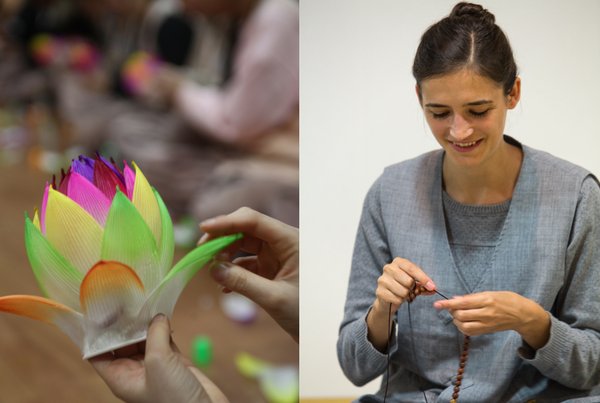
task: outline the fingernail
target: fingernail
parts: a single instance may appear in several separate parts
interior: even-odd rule
[[[429,281],[425,284],[425,288],[429,291],[433,291],[436,287],[435,284],[431,281]]]
[[[166,316],[164,314],[160,313],[153,318],[153,323],[154,321],[159,322],[164,322],[166,320]]]
[[[198,240],[197,244],[199,245],[206,241],[208,239],[209,235],[210,234],[206,233],[205,234],[201,236],[202,237]]]
[[[216,281],[220,283],[225,281],[228,275],[231,265],[232,264],[228,262],[224,262],[216,261],[211,270],[211,273],[213,277]]]
[[[443,308],[443,304],[441,302],[437,301],[436,302],[435,301],[433,305],[434,307],[434,308],[438,309],[438,310]]]
[[[213,225],[216,221],[216,219],[214,218],[209,218],[211,219],[207,219],[201,222],[200,225],[201,227],[206,225],[207,226]]]

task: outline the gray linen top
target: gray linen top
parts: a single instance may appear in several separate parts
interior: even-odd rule
[[[584,169],[540,151],[524,146],[506,136],[505,140],[522,148],[524,156],[516,187],[489,263],[479,274],[479,280],[465,279],[455,263],[448,238],[442,200],[442,150],[437,150],[387,168],[367,194],[356,239],[346,303],[337,346],[338,356],[343,371],[354,384],[362,385],[386,372],[387,360],[367,339],[366,315],[374,300],[377,281],[384,265],[398,256],[406,258],[423,268],[435,282],[441,292],[450,296],[490,290],[510,290],[537,302],[551,314],[550,338],[546,345],[533,352],[513,330],[472,337],[469,357],[460,392],[459,402],[524,402],[534,398],[538,402],[555,402],[595,394],[591,390],[600,380],[600,189],[595,178]],[[425,393],[428,402],[450,402],[463,337],[452,323],[452,318],[446,310],[437,311],[432,305],[437,296],[420,296],[411,304],[402,304],[394,319],[396,335],[390,347],[389,402],[423,402]],[[363,396],[360,401],[382,401],[384,383],[376,395]]]
[[[473,205],[460,203],[454,200],[444,191],[443,196],[443,205],[448,239],[455,265],[463,278],[469,290],[474,289],[484,273],[491,267],[496,246],[500,237],[505,219],[508,213],[510,205],[510,199],[501,203],[489,205]]]

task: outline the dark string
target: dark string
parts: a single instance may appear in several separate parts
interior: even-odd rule
[[[434,292],[442,297],[447,300],[450,299],[444,295],[436,290],[434,290]]]
[[[387,362],[385,387],[384,398],[383,403],[387,402],[386,401],[388,389],[389,380],[390,362],[390,353],[389,353],[392,335],[391,334],[391,315],[392,305],[390,302],[389,306],[388,317],[388,337],[386,349]]]
[[[390,353],[389,353],[391,341],[392,334],[391,333],[391,313],[392,307],[391,302],[389,306],[388,317],[388,337],[386,351],[387,362],[385,388],[383,403],[386,403],[388,388],[389,381],[390,361]],[[410,305],[413,300],[409,300],[407,308],[408,312],[408,316],[409,326],[411,334],[411,340],[413,343],[412,353],[414,362],[418,366],[416,358],[416,354],[414,346],[414,338]],[[428,402],[425,391],[423,387],[420,387],[421,391],[424,397],[425,403],[429,403]],[[449,299],[448,297],[436,290],[434,290],[435,293],[447,300]],[[417,284],[415,284],[416,289]]]

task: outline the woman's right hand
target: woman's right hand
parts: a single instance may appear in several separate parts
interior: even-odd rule
[[[387,348],[389,327],[391,319],[402,303],[413,298],[417,287],[423,287],[423,292],[428,294],[432,293],[436,289],[436,285],[426,273],[418,266],[406,259],[398,257],[383,267],[382,274],[377,280],[376,298],[367,316],[368,337],[371,342],[379,351],[383,351]]]

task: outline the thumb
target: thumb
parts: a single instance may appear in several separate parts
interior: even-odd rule
[[[146,357],[150,356],[152,357],[156,355],[160,357],[164,357],[172,351],[170,347],[170,340],[171,332],[169,320],[164,314],[158,314],[152,320],[148,330],[146,344]]]
[[[273,301],[273,282],[246,269],[229,262],[219,262],[211,268],[211,274],[215,281],[230,290],[234,291],[247,297],[269,311],[271,301]]]

